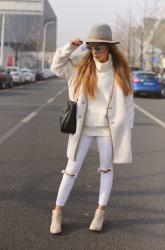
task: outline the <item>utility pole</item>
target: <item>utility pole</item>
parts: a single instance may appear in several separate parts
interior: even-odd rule
[[[1,36],[1,48],[0,52],[1,50],[0,55],[0,65],[3,65],[4,49],[4,43],[5,29],[5,13],[3,13],[2,16],[2,21]]]
[[[141,30],[140,45],[140,69],[144,69],[143,68],[144,64],[143,66],[144,57],[143,59],[144,55],[144,25],[142,24],[140,28]]]
[[[44,69],[45,65],[45,60],[46,46],[46,33],[48,25],[49,25],[56,22],[55,20],[51,20],[53,21],[46,22],[44,25],[43,39],[42,50],[43,55],[42,56],[42,71]]]
[[[132,25],[131,14],[131,10],[129,14],[129,18],[128,33],[128,46],[127,51],[128,63],[131,64],[131,57],[132,43],[131,38],[132,40]]]

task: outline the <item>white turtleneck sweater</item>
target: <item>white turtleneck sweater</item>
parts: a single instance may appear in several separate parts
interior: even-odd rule
[[[84,121],[84,125],[82,133],[86,135],[99,136],[109,136],[110,133],[108,125],[107,112],[108,105],[110,100],[110,98],[112,91],[114,79],[114,74],[111,55],[110,57],[109,55],[109,59],[108,61],[104,63],[100,63],[98,60],[94,59],[96,67],[97,78],[96,91],[96,98],[94,99],[90,97],[87,98],[87,108],[85,117]]]

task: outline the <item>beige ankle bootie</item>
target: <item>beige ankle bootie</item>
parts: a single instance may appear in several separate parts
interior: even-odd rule
[[[102,229],[103,224],[104,220],[104,214],[105,214],[104,210],[96,209],[94,218],[93,219],[89,229],[93,231],[101,231]]]
[[[61,233],[62,229],[61,231],[62,216],[62,211],[54,210],[52,212],[52,219],[50,229],[50,233],[55,234]]]

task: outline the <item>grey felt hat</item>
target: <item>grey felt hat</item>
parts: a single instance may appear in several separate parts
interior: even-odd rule
[[[103,42],[112,44],[116,44],[121,43],[117,41],[113,41],[112,38],[112,32],[110,26],[106,24],[102,23],[100,23],[93,25],[93,26],[90,31],[88,37],[86,41],[87,43],[92,42]]]

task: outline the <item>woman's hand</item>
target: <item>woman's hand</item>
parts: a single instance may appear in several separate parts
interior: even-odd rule
[[[83,43],[80,39],[81,38],[76,38],[70,41],[71,46],[72,45],[79,46]]]

